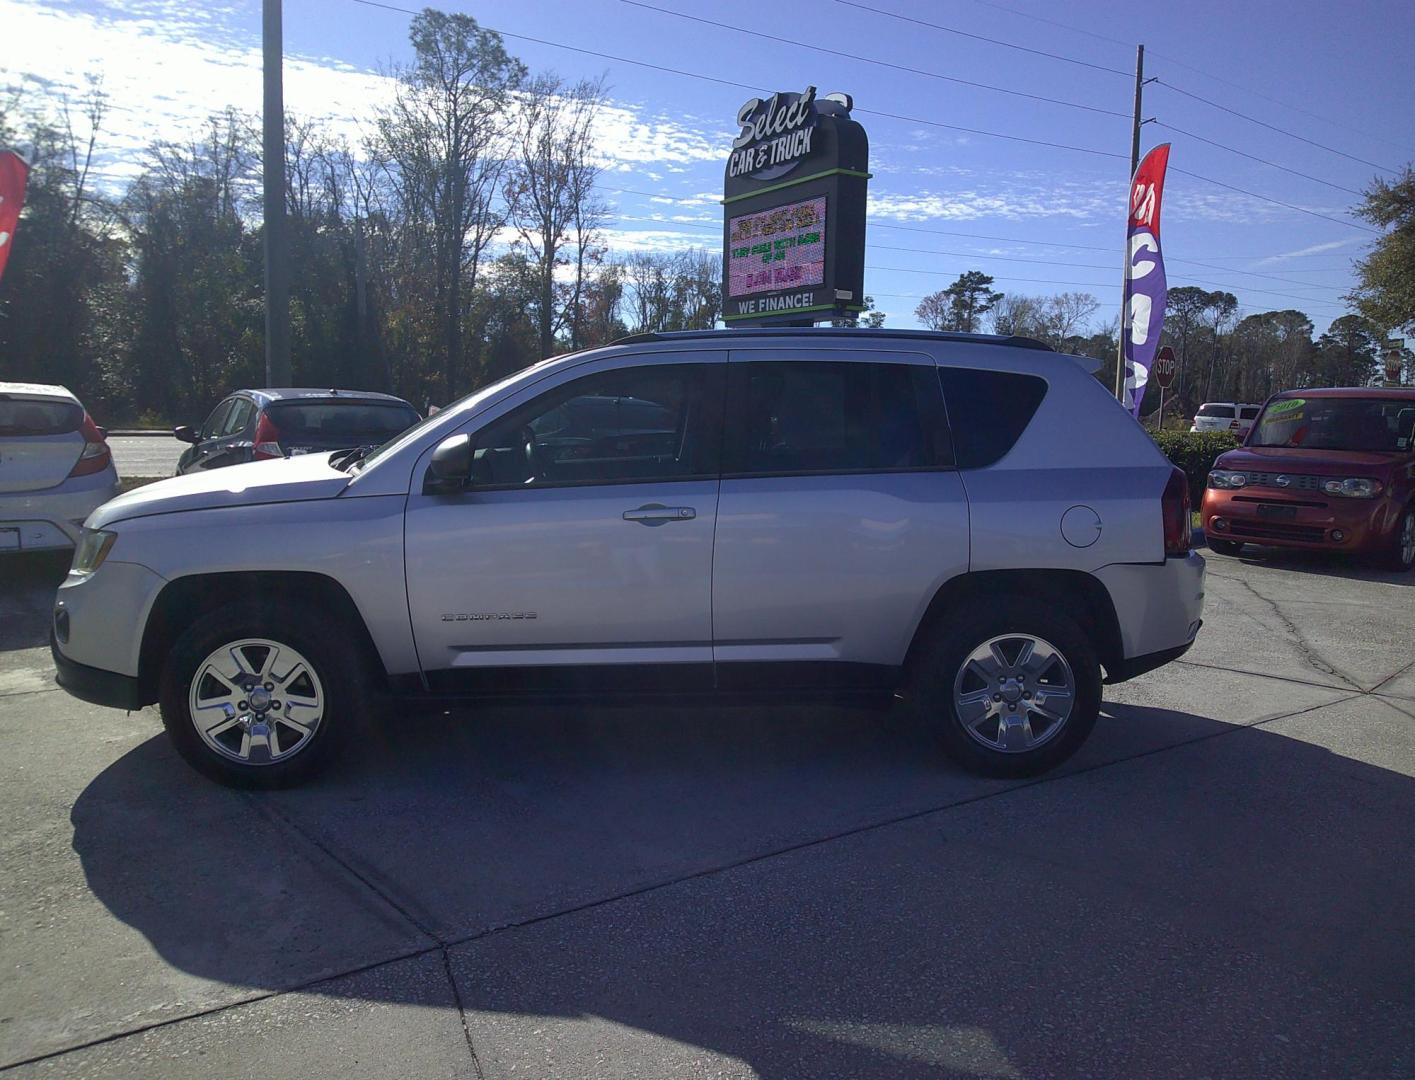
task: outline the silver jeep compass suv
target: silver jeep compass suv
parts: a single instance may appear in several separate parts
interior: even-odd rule
[[[1102,683],[1127,679],[1183,654],[1200,628],[1204,563],[1191,549],[1186,479],[1090,374],[1090,363],[1024,339],[902,331],[791,329],[651,334],[543,362],[464,398],[369,453],[349,451],[262,462],[166,480],[112,500],[90,515],[54,609],[53,650],[60,685],[84,700],[131,709],[159,701],[166,729],[186,761],[218,781],[255,787],[291,784],[315,771],[389,698],[635,694],[897,695],[937,731],[942,747],[965,768],[1005,776],[1031,775],[1059,764],[1084,742],[1098,715]]]

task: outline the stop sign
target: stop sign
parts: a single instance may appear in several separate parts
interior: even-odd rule
[[[1153,365],[1152,370],[1155,380],[1161,388],[1168,388],[1172,383],[1176,369],[1175,357],[1172,348],[1168,346],[1162,346],[1159,350]]]

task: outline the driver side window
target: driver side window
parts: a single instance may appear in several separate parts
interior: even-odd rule
[[[716,477],[722,391],[722,364],[674,364],[634,367],[588,375],[550,391],[483,430],[475,440],[473,478],[478,487],[554,486],[662,481]]]

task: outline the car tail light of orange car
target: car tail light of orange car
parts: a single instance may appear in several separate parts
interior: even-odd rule
[[[1162,506],[1164,549],[1166,557],[1183,556],[1189,552],[1191,539],[1191,504],[1187,474],[1181,469],[1174,466],[1162,497]]]
[[[111,453],[106,441],[104,433],[85,411],[80,430],[85,440],[85,445],[77,461],[71,470],[69,477],[80,477],[101,472],[111,464]]]

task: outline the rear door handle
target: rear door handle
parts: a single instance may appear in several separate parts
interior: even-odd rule
[[[624,520],[654,526],[666,524],[670,522],[693,520],[696,516],[695,508],[682,506],[670,507],[659,504],[649,504],[638,508],[624,511],[622,515]]]

